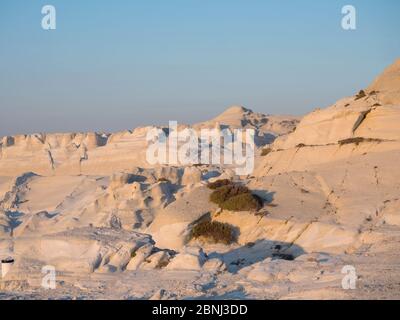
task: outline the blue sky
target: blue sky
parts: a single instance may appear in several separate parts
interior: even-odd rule
[[[140,125],[168,123],[168,119],[188,123],[210,119],[232,104],[239,104],[260,112],[274,114],[304,114],[317,107],[323,107],[366,86],[388,65],[400,56],[400,0],[299,1],[241,0],[48,0],[44,1],[2,0],[0,4],[0,135],[39,132],[92,131],[114,131],[133,128]],[[57,30],[44,32],[41,27],[41,7],[47,4],[55,5],[57,12]],[[341,7],[347,4],[353,4],[357,10],[357,31],[344,31],[341,27]]]

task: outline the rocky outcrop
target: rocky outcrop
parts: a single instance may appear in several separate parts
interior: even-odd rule
[[[400,58],[395,63],[390,66],[368,87],[367,92],[375,94],[381,103],[387,105],[400,105]]]
[[[68,133],[38,134],[9,136],[1,138],[0,147],[0,176],[15,176],[30,171],[47,176],[60,175],[111,175],[115,172],[129,170],[134,166],[146,168],[153,168],[146,160],[147,137],[147,131],[155,127],[141,127],[131,131],[125,131],[111,134],[91,132],[87,133]],[[221,126],[229,125],[233,128],[243,127],[256,129],[257,134],[256,143],[260,145],[272,142],[276,136],[291,131],[297,123],[297,118],[288,116],[268,116],[254,113],[247,109],[233,107],[220,116],[213,120],[192,126],[196,131],[204,127],[214,126],[221,121]],[[174,180],[174,176],[168,172],[168,179]],[[187,126],[180,125],[179,130],[187,128]],[[166,132],[168,128],[163,128]]]
[[[395,169],[400,156],[400,107],[398,99],[399,61],[382,74],[370,87],[327,108],[313,111],[298,122],[295,117],[275,117],[255,113],[243,107],[232,107],[215,119],[193,126],[197,130],[204,128],[250,128],[257,131],[258,146],[271,142],[267,150],[257,152],[255,172],[245,177],[237,176],[231,168],[211,165],[166,166],[145,164],[145,138],[148,127],[112,134],[43,134],[3,137],[0,143],[0,256],[15,258],[15,267],[8,276],[17,278],[34,271],[40,275],[41,265],[53,265],[63,274],[93,275],[90,279],[112,282],[123,297],[158,298],[170,296],[160,289],[166,284],[187,283],[186,296],[201,297],[211,288],[222,295],[234,292],[233,298],[251,295],[254,291],[269,290],[269,284],[287,285],[335,282],[335,289],[340,284],[341,268],[346,263],[358,263],[361,256],[366,265],[372,264],[366,253],[375,253],[378,260],[389,256],[388,264],[392,270],[397,257],[400,221],[399,217],[400,171]],[[259,211],[232,212],[220,209],[210,201],[211,191],[206,183],[226,178],[244,185],[255,194],[263,205]],[[202,221],[219,222],[234,233],[234,243],[214,243],[192,238],[192,228]],[[139,288],[150,283],[152,288],[140,295],[132,294],[132,282]],[[4,281],[2,287],[12,288],[12,283]],[[220,279],[227,279],[228,284],[218,285]],[[242,289],[228,287],[239,283]],[[84,284],[76,282],[74,286],[82,288]],[[158,283],[162,276],[166,277],[163,284]]]

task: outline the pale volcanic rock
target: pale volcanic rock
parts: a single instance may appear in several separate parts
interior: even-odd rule
[[[166,268],[168,270],[200,270],[206,259],[205,255],[201,249],[194,247],[186,247],[183,252],[178,253],[169,263]]]
[[[242,106],[232,106],[216,117],[214,119],[194,125],[194,127],[198,129],[203,128],[217,128],[223,126],[227,126],[231,128],[250,128],[265,133],[270,133],[276,135],[282,135],[291,132],[296,126],[300,118],[301,117],[287,116],[265,115],[260,113],[256,113]]]
[[[72,231],[43,236],[21,236],[14,240],[13,255],[17,262],[17,267],[30,259],[34,259],[43,263],[43,265],[50,265],[55,266],[57,270],[64,271],[82,273],[89,273],[94,271],[101,266],[109,266],[111,270],[116,271],[124,269],[130,258],[131,252],[147,243],[151,243],[149,236],[136,233],[117,232],[104,229],[92,229],[75,229]]]
[[[400,133],[398,129],[398,124],[400,120],[400,102],[395,106],[381,106],[373,108],[371,110],[366,116],[362,123],[358,127],[354,133],[354,136],[361,137],[378,139],[390,141],[400,141]]]
[[[137,270],[141,264],[145,261],[146,258],[150,256],[152,251],[154,247],[152,244],[146,244],[138,249],[132,253],[133,255],[125,269],[130,271],[134,270]]]
[[[368,92],[375,91],[377,95],[379,100],[384,104],[393,105],[400,105],[400,58],[396,62],[390,66],[380,75],[376,79],[368,88]]]
[[[213,258],[205,261],[205,262],[203,265],[203,269],[212,272],[222,272],[226,270],[226,267],[225,262],[217,258]]]
[[[295,131],[287,136],[283,141],[278,139],[275,143],[275,147],[283,149],[295,148],[297,146],[302,144],[307,146],[335,144],[339,141],[353,136],[354,131],[359,123],[370,109],[370,106],[359,103],[355,104],[354,107],[345,107],[347,100],[344,100],[337,105],[327,108],[328,109],[317,110],[305,116],[300,122]]]
[[[141,264],[140,268],[144,270],[150,270],[159,269],[163,268],[167,266],[169,262],[171,257],[169,253],[166,251],[162,250],[150,255],[145,259],[144,263]]]
[[[25,172],[31,171],[41,175],[111,175],[119,171],[131,170],[133,166],[147,168],[151,168],[146,159],[146,149],[148,144],[146,138],[148,131],[156,127],[141,127],[130,131],[126,131],[109,134],[93,132],[85,133],[61,133],[21,135],[2,137],[0,145],[0,176],[12,176],[19,175]],[[276,136],[292,131],[299,118],[287,116],[265,116],[240,107],[235,107],[213,120],[192,126],[197,130],[203,127],[215,127],[220,120],[222,125],[229,125],[233,128],[243,127],[256,129],[257,133],[257,143],[263,144],[272,142]],[[170,169],[160,169],[174,182],[183,177],[180,169],[173,175]],[[184,129],[189,127],[184,125],[179,125],[178,129]]]
[[[172,203],[156,216],[153,222],[146,231],[152,234],[154,239],[160,248],[173,249],[181,249],[189,240],[191,228],[193,223],[203,216],[215,210],[216,205],[209,202],[208,199],[211,192],[208,188],[201,186],[192,190]]]
[[[182,185],[193,185],[198,183],[201,182],[202,178],[202,173],[200,169],[195,167],[186,167],[184,170],[184,172],[182,178]]]
[[[7,238],[10,236],[11,228],[11,221],[4,210],[0,210],[0,238]]]
[[[362,92],[340,100],[328,108],[316,110],[302,118],[264,115],[239,106],[232,107],[214,119],[192,126],[198,132],[201,128],[232,129],[243,128],[256,130],[255,172],[245,177],[237,176],[233,168],[220,165],[149,165],[146,160],[146,135],[151,126],[115,133],[67,133],[19,135],[3,137],[0,141],[0,257],[16,259],[13,267],[1,283],[2,294],[9,298],[26,297],[26,288],[38,298],[83,297],[87,298],[162,299],[174,291],[174,298],[207,299],[216,297],[262,299],[321,298],[399,298],[400,221],[399,216],[400,171],[395,169],[400,156],[399,60]],[[220,209],[209,200],[211,192],[206,183],[228,178],[245,186],[262,199],[264,206],[259,212],[232,212]],[[229,224],[236,238],[230,245],[207,242],[202,243],[202,249],[192,246],[201,243],[190,235],[196,223],[209,220]],[[341,290],[342,268],[346,265],[356,266],[359,277],[356,291]],[[55,266],[57,273],[57,290],[40,290],[42,275],[41,268],[45,265]],[[179,129],[190,128],[179,124]]]

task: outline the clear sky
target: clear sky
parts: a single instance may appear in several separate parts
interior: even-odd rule
[[[125,0],[0,0],[0,135],[37,132],[91,131],[114,131],[133,128],[140,125],[168,123],[168,119],[188,123],[210,119],[232,104],[243,105],[255,111],[273,114],[304,114],[318,107],[324,107],[367,86],[384,68],[400,56],[400,0],[305,0]],[[347,4],[353,4],[357,10],[357,31],[346,31],[341,28],[341,7]],[[42,5],[53,4],[57,11],[57,30],[45,31],[41,28]]]

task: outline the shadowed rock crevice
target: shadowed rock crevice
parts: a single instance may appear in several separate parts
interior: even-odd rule
[[[270,258],[287,260],[291,261],[306,253],[301,247],[293,244],[277,241],[272,241],[263,239],[265,240],[259,240],[253,243],[249,243],[243,246],[224,253],[212,252],[208,254],[209,259],[217,258],[222,260],[227,266],[229,272],[234,273],[238,272],[239,270]]]

